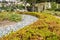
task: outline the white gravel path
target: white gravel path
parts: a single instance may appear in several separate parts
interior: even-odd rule
[[[22,21],[19,22],[13,25],[10,25],[6,27],[0,27],[0,37],[2,37],[2,36],[10,33],[12,29],[14,32],[21,28],[23,28],[23,27],[28,25],[38,20],[39,19],[35,17],[30,15],[22,15],[22,19],[23,17]]]

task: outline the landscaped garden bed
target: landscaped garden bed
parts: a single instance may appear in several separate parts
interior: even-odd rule
[[[1,12],[0,15],[0,27],[3,26],[13,24],[22,20],[22,16],[19,14],[14,13],[16,12]]]
[[[20,29],[28,25],[29,25],[38,20],[38,18],[34,16],[22,14],[18,14],[17,12],[7,12],[2,14],[4,18],[4,20],[0,20],[0,37],[2,37],[6,35],[10,35],[8,34],[12,31],[15,32]],[[11,16],[11,20],[10,18]],[[5,15],[4,16],[4,14],[5,14]]]
[[[0,39],[1,40],[60,40],[60,19],[59,19],[52,15],[46,13],[42,13],[30,12],[23,12],[25,13],[21,12],[23,13],[20,12],[20,14],[32,15],[37,17],[39,20],[38,20],[32,24],[29,25],[24,27],[24,28],[21,29],[15,32],[12,31],[10,34],[5,36]]]

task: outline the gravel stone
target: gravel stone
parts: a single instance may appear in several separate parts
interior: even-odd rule
[[[22,15],[22,21],[19,22],[13,25],[7,25],[7,27],[0,27],[0,37],[5,36],[3,35],[9,34],[13,29],[13,32],[17,31],[17,30],[22,28],[26,26],[31,24],[32,23],[38,20],[38,18],[30,15]]]

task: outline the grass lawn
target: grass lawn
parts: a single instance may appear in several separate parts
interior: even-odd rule
[[[26,12],[22,13],[24,12],[20,12],[18,13],[23,14],[32,15],[40,19],[38,20],[32,24],[29,25],[23,28],[18,30],[19,31],[13,32],[12,32],[8,35],[1,38],[0,39],[1,40],[60,40],[60,19],[57,18],[50,14],[44,13],[30,12]]]

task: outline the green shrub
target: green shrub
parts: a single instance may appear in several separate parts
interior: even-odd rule
[[[11,21],[16,21],[16,22],[21,20],[21,15],[19,14],[11,13],[13,14],[9,14],[9,18],[7,18]]]
[[[57,7],[56,8],[57,3],[55,2],[51,2],[51,8],[46,10],[50,10],[51,11],[56,9]]]
[[[8,20],[11,21],[15,21],[16,22],[21,21],[22,17],[21,15],[14,12],[8,13],[10,12],[4,12],[6,13],[1,12],[3,13],[0,13],[0,21]]]

